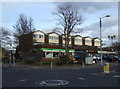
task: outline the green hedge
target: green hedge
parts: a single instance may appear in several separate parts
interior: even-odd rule
[[[43,65],[50,65],[51,63],[51,62],[55,65],[63,65],[64,63],[64,61],[58,60],[43,60],[41,61]]]
[[[39,60],[25,60],[25,62],[24,60],[25,64],[36,64],[34,63],[39,62]]]
[[[3,63],[9,63],[9,60],[2,60]]]
[[[45,65],[50,65],[52,61],[53,65],[57,65],[70,64],[74,64],[73,61],[74,60],[26,60],[25,63],[28,64],[33,64],[42,65],[40,64]],[[82,64],[82,63],[79,59],[77,63],[78,64]]]

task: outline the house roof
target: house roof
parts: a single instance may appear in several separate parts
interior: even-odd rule
[[[33,33],[37,32],[41,32],[41,33],[45,34],[43,31],[37,30],[38,31],[34,31]]]
[[[59,35],[62,36],[64,36],[64,34]],[[74,37],[72,36],[70,35],[70,37]]]
[[[76,35],[71,37],[77,37],[78,36],[82,38],[82,36],[80,35]]]
[[[58,35],[61,35],[55,32],[50,32],[46,34],[49,34],[47,35],[54,33]]]
[[[100,41],[100,38],[96,37],[91,39],[99,39]]]
[[[81,37],[85,39],[85,38],[89,38],[93,39],[89,36],[85,36],[87,37]]]

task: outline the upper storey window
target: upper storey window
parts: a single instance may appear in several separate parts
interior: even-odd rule
[[[35,33],[33,37],[36,38],[43,38],[45,36],[42,35],[36,34]]]
[[[56,36],[49,36],[49,39],[56,40],[58,40],[58,37]]]
[[[43,35],[39,35],[39,38],[43,38]]]
[[[91,40],[86,40],[86,43],[91,43]]]
[[[76,42],[81,42],[83,40],[81,39],[75,39]]]

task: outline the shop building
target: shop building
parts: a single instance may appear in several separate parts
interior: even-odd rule
[[[44,57],[46,57],[44,58],[48,57],[54,58],[60,55],[65,55],[65,42],[64,37],[65,39],[64,35],[61,35],[55,32],[53,32],[47,33],[47,34],[43,32],[38,30],[38,31],[33,32],[29,39],[32,39],[32,41],[31,41],[34,46],[34,47],[30,49],[33,49],[35,51],[36,51]],[[78,51],[81,52],[86,52],[95,53],[93,52],[97,53],[99,49],[100,43],[100,39],[98,38],[92,38],[88,36],[87,37],[83,37],[79,35],[74,35],[76,36],[70,36],[69,41],[70,39],[69,45],[69,49],[70,55],[74,55],[74,53]],[[21,41],[20,42],[21,38],[20,40],[19,38],[19,45],[22,45],[22,43],[20,43]],[[51,54],[50,55],[50,56],[47,55]],[[27,33],[26,36],[28,35]]]

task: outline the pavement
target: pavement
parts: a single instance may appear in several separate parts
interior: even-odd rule
[[[99,63],[98,61],[96,65],[96,63],[94,64],[87,64],[81,65],[77,64],[69,65],[70,64],[62,65],[58,66],[53,64],[52,66],[50,65],[29,65],[31,64],[27,65],[29,64],[20,63],[16,63],[14,66],[12,63],[11,67],[9,67],[9,64],[2,64],[2,68],[14,68],[23,69],[83,69],[96,68],[102,68],[104,67],[100,65],[100,60]],[[119,68],[120,63],[111,63],[110,61],[109,66],[110,64],[110,68],[116,66],[118,66]]]

